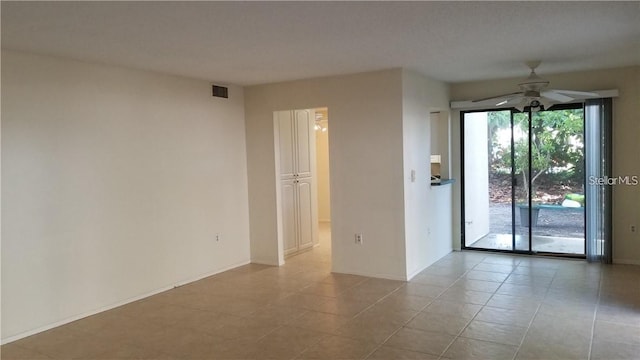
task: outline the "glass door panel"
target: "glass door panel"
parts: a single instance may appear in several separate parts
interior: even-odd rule
[[[584,115],[583,107],[577,108],[532,112],[531,143],[532,163],[531,180],[531,198],[536,210],[532,211],[532,225],[531,229],[532,251],[541,252],[581,255],[585,255],[585,200]]]
[[[463,114],[464,154],[464,235],[465,247],[513,251],[513,233],[512,192],[511,188],[512,180],[511,137],[511,110],[497,111],[471,112]]]
[[[513,170],[514,180],[514,224],[515,250],[528,252],[530,251],[529,234],[530,224],[537,210],[534,208],[531,212],[529,201],[529,179],[530,163],[529,140],[529,118],[528,113],[518,112],[513,113],[513,158],[514,166]]]

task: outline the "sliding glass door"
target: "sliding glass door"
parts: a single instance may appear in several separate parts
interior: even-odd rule
[[[582,104],[547,111],[521,112],[511,109],[506,110],[462,112],[463,228],[463,247],[470,248],[529,253],[547,253],[580,256],[585,255],[585,206],[584,113]]]

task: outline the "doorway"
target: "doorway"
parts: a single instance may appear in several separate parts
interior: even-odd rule
[[[320,251],[328,252],[330,258],[331,244],[331,213],[330,180],[329,140],[329,115],[328,108],[321,108],[315,109],[315,119],[314,130],[316,138],[316,164],[317,174],[318,212],[318,219],[319,239],[318,246]]]
[[[276,161],[276,173],[278,177],[278,233],[281,258],[289,258],[310,250],[326,252],[330,259],[331,241],[329,166],[329,141],[328,108],[314,108],[279,111],[274,112],[274,118]]]
[[[520,112],[514,109],[461,112],[462,140],[463,248],[583,257],[586,249],[585,234],[585,172],[584,109],[582,103],[549,109],[545,111],[530,111]]]

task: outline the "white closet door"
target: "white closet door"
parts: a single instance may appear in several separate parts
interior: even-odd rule
[[[299,240],[299,248],[300,250],[314,246],[314,215],[316,212],[312,194],[312,184],[313,186],[312,178],[308,177],[309,178],[299,178],[296,183],[297,191],[298,208],[299,216],[298,222]]]
[[[312,110],[296,110],[295,113],[296,151],[297,165],[296,174],[300,177],[310,177],[315,171],[315,134],[313,126],[315,122],[315,112]]]
[[[282,205],[284,254],[287,255],[295,252],[299,250],[298,245],[298,237],[296,221],[297,215],[296,187],[295,180],[291,179],[287,180],[282,180],[281,195]]]
[[[278,128],[276,132],[278,134],[281,190],[281,203],[282,211],[284,255],[290,255],[313,246],[317,241],[317,191],[315,187],[316,160],[315,156],[315,110],[305,110],[283,111],[275,113],[275,123]]]
[[[294,177],[295,171],[295,148],[297,152],[295,145],[295,138],[296,134],[293,119],[293,115],[291,111],[280,111],[275,113],[278,129],[279,138],[280,166],[280,174],[282,179],[289,179]]]

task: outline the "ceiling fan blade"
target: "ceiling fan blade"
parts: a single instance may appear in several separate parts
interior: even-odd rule
[[[574,100],[574,98],[569,96],[558,93],[554,91],[545,91],[540,94],[541,96],[558,102],[565,103]]]
[[[495,104],[495,106],[506,107],[514,105],[512,104],[517,104],[523,101],[523,98],[520,96],[512,96],[511,98],[505,99],[500,102]]]
[[[589,98],[596,97],[600,96],[596,93],[592,92],[577,91],[571,90],[564,90],[555,89],[551,90],[548,90],[557,93],[565,94],[571,96],[575,98],[579,97],[584,98]]]
[[[543,110],[548,110],[552,105],[553,107],[553,102],[543,98],[542,97],[539,101],[541,105],[542,106],[538,109],[540,110],[545,109]]]
[[[524,92],[514,92],[516,93],[512,93],[495,96],[479,99],[471,101],[475,103],[478,102],[483,102],[491,100],[496,100],[496,102],[513,97],[524,94],[522,93]]]
[[[524,112],[525,107],[529,105],[529,102],[526,100],[528,99],[522,99],[520,102],[515,105],[514,104],[514,109],[515,108],[521,112]]]

